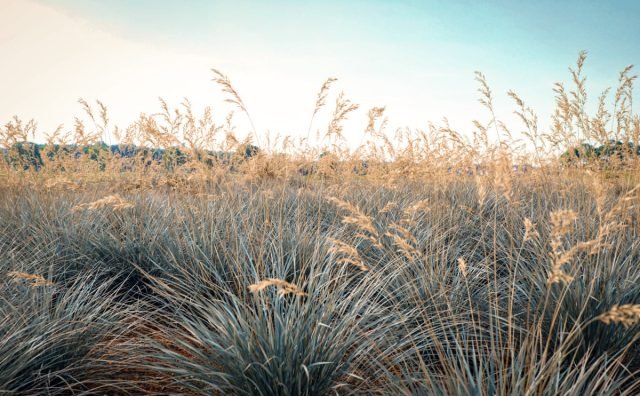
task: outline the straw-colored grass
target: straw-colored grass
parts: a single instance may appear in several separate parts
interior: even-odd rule
[[[47,135],[47,145],[32,145],[38,124],[14,118],[0,128],[0,270],[0,356],[0,394],[244,394],[313,395],[335,394],[632,395],[640,393],[640,171],[640,119],[632,108],[633,69],[624,68],[611,103],[601,95],[595,114],[586,111],[585,53],[580,53],[568,84],[555,84],[555,109],[548,128],[517,93],[509,92],[521,125],[507,126],[496,117],[495,96],[485,75],[477,73],[481,105],[487,110],[487,119],[474,122],[472,131],[454,131],[446,121],[426,128],[389,131],[384,106],[370,108],[359,131],[347,130],[344,121],[357,117],[358,105],[334,89],[338,80],[327,78],[316,97],[305,139],[268,136],[256,131],[245,103],[226,75],[214,69],[214,80],[252,126],[249,135],[235,129],[232,113],[218,119],[210,107],[197,116],[189,101],[174,107],[161,99],[160,111],[143,113],[130,127],[114,128],[104,103],[80,101],[84,113],[67,133],[63,127]],[[345,146],[345,135],[362,134],[359,147]],[[101,142],[106,134],[119,142],[111,148]]]

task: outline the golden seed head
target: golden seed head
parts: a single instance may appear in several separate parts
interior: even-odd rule
[[[617,323],[622,324],[626,329],[640,322],[640,304],[626,304],[624,305],[615,305],[608,311],[597,317],[602,322],[606,324]]]

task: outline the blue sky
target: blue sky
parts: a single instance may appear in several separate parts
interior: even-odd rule
[[[567,66],[574,63],[579,50],[588,50],[587,72],[589,92],[594,99],[604,87],[615,85],[618,71],[628,64],[640,62],[640,49],[635,38],[640,37],[640,2],[636,1],[359,1],[292,1],[44,0],[4,0],[18,16],[29,3],[33,8],[22,16],[28,23],[39,12],[49,19],[60,18],[62,26],[79,25],[73,33],[46,41],[37,37],[23,42],[37,50],[39,44],[58,49],[50,64],[57,73],[56,81],[32,107],[27,107],[34,91],[14,89],[24,108],[15,106],[10,110],[43,113],[47,105],[67,100],[70,112],[78,113],[74,95],[105,100],[119,122],[124,124],[138,112],[152,110],[159,95],[178,102],[181,96],[193,97],[196,104],[218,104],[220,99],[210,81],[209,67],[219,67],[232,78],[257,122],[258,129],[296,135],[305,128],[317,89],[325,77],[336,76],[348,96],[364,108],[386,104],[392,125],[420,127],[447,116],[459,130],[471,129],[471,119],[486,117],[478,104],[473,70],[484,71],[495,93],[498,113],[508,120],[513,109],[504,92],[513,88],[538,111],[544,124],[553,105],[553,81],[568,81]],[[105,53],[79,45],[65,45],[84,33]],[[87,68],[70,67],[63,58],[67,54],[78,62],[86,62]],[[53,123],[51,114],[32,114],[37,119],[39,115]],[[64,109],[53,106],[62,119]],[[354,127],[364,124],[363,114]],[[12,70],[22,70],[16,62]]]
[[[48,3],[92,19],[129,38],[197,49],[226,42],[251,49],[258,45],[266,49],[301,54],[312,54],[317,51],[328,50],[330,54],[343,58],[355,55],[362,60],[376,59],[386,66],[401,63],[396,69],[448,65],[450,61],[460,60],[492,67],[498,72],[522,67],[521,62],[532,62],[546,71],[555,71],[556,59],[573,59],[578,50],[586,49],[593,55],[592,66],[604,72],[621,67],[640,55],[636,39],[640,34],[640,23],[636,20],[640,12],[639,1],[477,1],[361,1],[272,1],[139,0],[42,0]],[[484,56],[484,59],[469,60],[470,56]],[[456,62],[457,67],[464,68],[465,64]]]

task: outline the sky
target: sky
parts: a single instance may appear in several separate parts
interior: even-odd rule
[[[429,122],[440,123],[445,116],[462,134],[472,130],[472,119],[486,122],[489,116],[477,101],[479,96],[473,74],[475,70],[483,71],[495,95],[496,114],[516,130],[521,127],[513,117],[514,106],[505,93],[512,88],[537,111],[544,126],[553,108],[553,84],[557,81],[570,82],[567,67],[574,64],[579,50],[587,50],[587,86],[593,102],[604,88],[616,85],[618,72],[628,64],[640,64],[640,49],[635,38],[640,37],[640,1],[469,1],[401,0],[299,1],[111,0],[0,0],[0,123],[4,124],[14,115],[38,121],[41,132],[50,132],[62,123],[67,131],[73,128],[73,117],[82,114],[77,99],[101,100],[108,106],[112,123],[124,127],[142,112],[149,114],[159,110],[158,97],[163,97],[172,105],[178,105],[186,96],[198,110],[209,104],[221,123],[230,108],[212,78],[211,67],[224,71],[244,100],[259,134],[305,136],[318,90],[327,77],[338,78],[327,105],[312,129],[325,129],[335,96],[341,91],[362,109],[351,115],[344,132],[351,141],[358,141],[366,125],[366,111],[373,106],[385,106],[390,129],[400,127],[425,128]],[[235,115],[240,132],[249,128],[239,113]]]

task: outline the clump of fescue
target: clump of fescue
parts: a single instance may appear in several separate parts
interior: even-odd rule
[[[356,117],[358,105],[338,94],[323,140],[314,145],[285,136],[268,137],[261,147],[245,104],[226,75],[214,69],[214,79],[234,107],[250,119],[253,136],[239,136],[230,112],[219,122],[208,107],[199,116],[188,100],[174,108],[161,99],[159,111],[142,114],[135,123],[121,130],[111,124],[105,104],[79,101],[85,113],[67,134],[62,126],[49,135],[46,147],[29,143],[36,135],[36,123],[13,118],[0,129],[0,235],[0,311],[0,392],[61,394],[80,393],[273,394],[636,394],[640,391],[638,335],[640,288],[637,199],[638,161],[626,159],[640,139],[640,122],[631,105],[634,77],[628,67],[620,74],[612,112],[605,104],[606,91],[599,97],[597,114],[587,112],[583,52],[571,72],[572,88],[555,85],[556,107],[549,132],[541,129],[535,114],[515,92],[510,93],[534,151],[529,153],[494,111],[495,96],[482,73],[475,74],[489,119],[475,124],[473,135],[452,129],[447,120],[422,130],[403,128],[386,132],[385,107],[372,107],[362,120],[363,135],[357,150],[346,146],[346,119]],[[569,163],[559,155],[583,143],[612,141],[625,146],[625,156],[588,160],[583,146]],[[327,102],[334,79],[329,78],[318,92],[308,131]],[[143,326],[138,322],[138,303],[148,308]],[[118,150],[101,143],[113,135]]]
[[[593,255],[597,254],[599,250],[607,246],[606,238],[615,232],[625,227],[625,224],[616,220],[616,217],[626,210],[628,211],[634,207],[632,201],[636,200],[635,194],[639,187],[638,186],[625,193],[607,213],[603,215],[601,207],[598,210],[601,217],[596,237],[590,240],[578,242],[568,249],[563,249],[563,238],[570,233],[577,218],[577,214],[569,210],[552,212],[550,216],[552,228],[551,237],[551,246],[552,266],[547,283],[551,284],[560,282],[567,284],[574,280],[572,276],[563,271],[563,266],[570,263],[578,253],[585,252],[589,255]]]
[[[112,280],[100,280],[90,275],[80,276],[70,285],[53,288],[37,287],[25,287],[0,281],[0,362],[0,393],[21,394],[76,394],[93,388],[100,393],[98,384],[112,381],[113,367],[103,361],[110,342],[117,340],[126,329],[125,319],[133,324],[137,315],[137,303],[125,305],[117,301],[115,291],[118,287]],[[14,279],[23,279],[35,286],[50,285],[40,276],[14,272]]]

